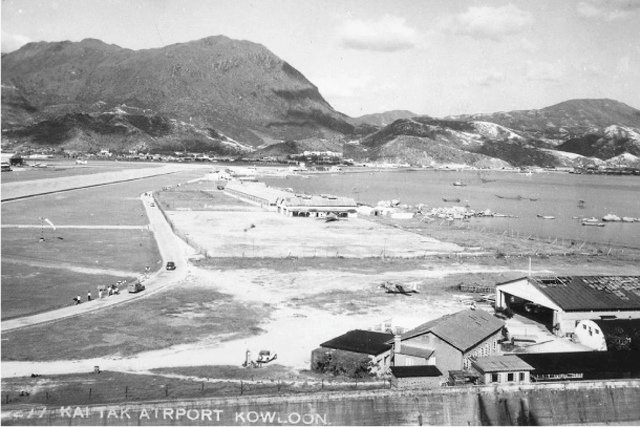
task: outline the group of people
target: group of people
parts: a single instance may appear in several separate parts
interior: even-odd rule
[[[122,284],[122,281],[118,281],[117,284],[113,284],[107,287],[102,286],[98,287],[98,299],[102,299],[105,293],[107,295],[105,296],[118,295],[120,292],[118,285]],[[76,305],[82,303],[82,297],[79,295],[75,297],[74,296],[73,300]],[[87,291],[87,303],[93,300],[92,296],[91,291]]]

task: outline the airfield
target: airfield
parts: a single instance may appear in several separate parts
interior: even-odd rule
[[[379,329],[383,323],[410,328],[434,318],[466,308],[470,299],[458,290],[459,283],[494,284],[527,275],[527,261],[524,257],[494,256],[500,239],[486,239],[490,252],[476,246],[483,239],[441,234],[436,238],[400,225],[360,218],[329,222],[306,218],[285,217],[227,196],[210,181],[199,181],[213,166],[176,165],[169,175],[144,164],[144,175],[121,183],[103,182],[93,187],[59,192],[2,203],[2,377],[89,373],[95,365],[104,370],[132,373],[148,373],[153,369],[198,366],[241,366],[247,349],[256,353],[264,348],[278,354],[277,364],[299,372],[309,368],[310,352],[321,343],[352,329]],[[609,257],[580,260],[552,256],[536,260],[534,273],[572,273],[580,261],[582,273],[634,274],[635,264]],[[124,294],[73,306],[70,299],[102,285],[141,276],[146,266],[152,266],[146,290],[138,294]],[[420,293],[409,296],[388,294],[379,286],[386,280],[416,286]],[[40,216],[53,220],[58,228],[41,230]],[[64,180],[74,179],[79,187],[88,181],[75,171]],[[167,260],[175,261],[179,268],[172,272],[163,269]],[[111,175],[116,182],[122,171]],[[153,191],[154,198],[141,195]]]

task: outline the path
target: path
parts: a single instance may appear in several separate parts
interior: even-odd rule
[[[38,314],[2,321],[2,333],[9,331],[40,324],[52,322],[62,319],[77,316],[116,305],[147,297],[160,291],[185,279],[187,275],[187,259],[191,249],[175,235],[157,205],[151,206],[153,199],[151,195],[143,194],[141,199],[149,221],[149,228],[153,233],[161,256],[163,260],[163,264],[170,260],[175,262],[177,269],[172,271],[161,270],[152,274],[144,283],[147,289],[139,293],[129,294],[124,288],[121,294],[77,305],[70,306]]]

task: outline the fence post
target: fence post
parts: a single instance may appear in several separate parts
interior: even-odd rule
[[[165,385],[165,397],[168,397],[169,390],[169,386],[167,385]]]
[[[240,384],[240,395],[243,395],[243,382],[241,379]]]
[[[92,393],[92,388],[89,388],[89,399],[91,399]]]
[[[128,397],[128,386],[126,386],[125,389],[125,399],[129,398]]]

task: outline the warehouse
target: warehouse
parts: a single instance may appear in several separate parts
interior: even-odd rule
[[[508,309],[538,321],[560,336],[574,333],[577,324],[582,320],[617,319],[640,319],[640,276],[529,276],[496,285],[496,310]]]
[[[640,378],[640,353],[635,351],[624,351],[610,352],[595,351],[591,352],[540,353],[519,354],[516,356],[532,367],[531,378],[532,382],[604,379],[633,378]]]
[[[261,207],[268,210],[276,211],[278,201],[286,197],[291,196],[291,193],[273,188],[269,187],[265,184],[260,182],[255,182],[235,180],[230,180],[224,188],[225,193],[242,200]]]
[[[288,216],[303,217],[326,217],[330,215],[334,215],[340,218],[357,216],[357,204],[353,199],[323,194],[319,196],[303,195],[290,195],[278,201],[278,212],[282,213]]]
[[[471,361],[478,358],[499,354],[498,341],[503,338],[502,331],[505,323],[484,310],[465,310],[453,314],[444,316],[421,325],[401,335],[396,335],[393,340],[394,366],[436,365],[446,376],[452,370],[471,369]]]

